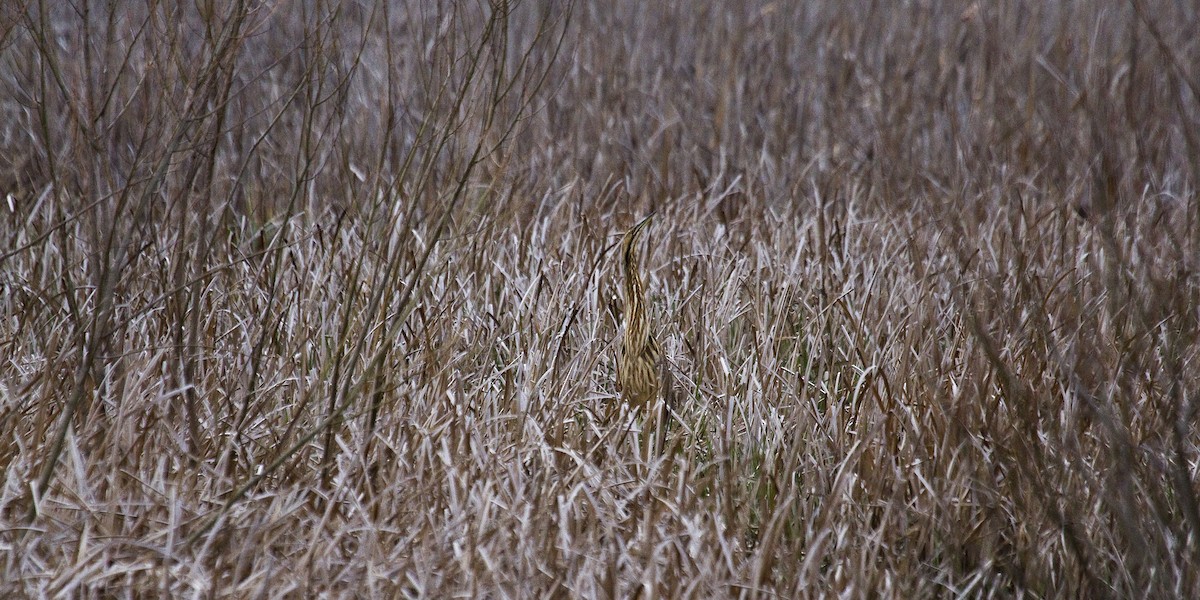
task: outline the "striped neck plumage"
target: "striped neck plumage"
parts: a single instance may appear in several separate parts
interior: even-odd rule
[[[636,339],[648,337],[648,327],[646,322],[644,285],[640,274],[637,270],[637,258],[636,253],[630,245],[626,252],[624,268],[625,280],[624,292],[626,297],[625,332],[626,338],[636,343],[645,343],[644,339]]]

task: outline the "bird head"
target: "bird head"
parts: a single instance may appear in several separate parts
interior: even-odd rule
[[[627,276],[636,273],[638,266],[636,245],[642,234],[648,226],[655,213],[652,212],[631,228],[626,232],[622,239],[621,248],[622,266]]]

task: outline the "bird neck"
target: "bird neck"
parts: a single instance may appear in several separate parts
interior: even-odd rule
[[[627,268],[626,273],[624,290],[626,298],[625,324],[627,337],[632,337],[636,335],[646,335],[648,331],[647,325],[645,292],[640,274],[635,270]]]

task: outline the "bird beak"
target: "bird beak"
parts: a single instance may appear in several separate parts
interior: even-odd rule
[[[650,222],[654,216],[655,216],[656,212],[652,212],[644,218],[632,228],[634,235],[639,234]]]

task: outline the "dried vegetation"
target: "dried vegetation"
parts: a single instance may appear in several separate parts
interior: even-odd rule
[[[142,2],[14,0],[0,7],[0,583],[5,596],[146,597],[810,597],[1200,597],[1200,510],[1197,499],[1200,320],[1200,15],[1189,1],[809,2],[460,1]],[[617,263],[605,248],[649,210],[658,212],[644,258],[654,319],[682,404],[666,454],[645,462],[620,423],[598,418],[614,400]]]

